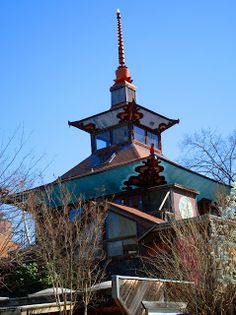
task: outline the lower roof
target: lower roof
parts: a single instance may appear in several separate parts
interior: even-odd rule
[[[60,175],[60,180],[64,181],[65,180],[69,180],[86,175],[90,175],[90,174],[106,170],[111,168],[120,166],[123,164],[143,158],[148,157],[150,153],[150,149],[136,144],[127,144],[125,145],[120,145],[109,147],[99,150],[81,162],[61,176]]]
[[[83,195],[85,199],[97,198],[123,192],[126,188],[124,183],[132,176],[137,176],[136,168],[143,165],[143,161],[147,160],[147,158],[139,158],[134,160],[115,165],[112,167],[102,169],[95,172],[90,171],[84,175],[78,177],[67,179],[61,181],[52,183],[54,187],[53,192],[59,195],[60,190],[62,185],[72,193],[77,199],[79,195]],[[183,167],[167,159],[162,156],[158,156],[161,166],[165,169],[160,174],[165,177],[166,184],[173,184],[175,183],[199,192],[197,199],[198,201],[204,198],[211,200],[215,200],[217,191],[224,186],[230,191],[230,186],[226,186],[214,180]]]
[[[125,184],[131,176],[136,176],[140,174],[137,171],[149,157],[151,153],[147,149],[137,145],[132,144],[125,147],[116,149],[116,154],[110,159],[96,166],[94,164],[94,154],[73,168],[58,179],[59,180],[37,188],[44,190],[50,188],[51,197],[54,201],[54,205],[60,205],[60,194],[62,187],[70,191],[74,198],[71,202],[75,202],[81,194],[85,199],[89,199],[113,195],[127,191],[127,187]],[[168,185],[176,184],[195,191],[199,193],[196,199],[199,201],[204,198],[210,200],[216,200],[216,195],[219,190],[225,189],[229,192],[231,187],[188,169],[174,162],[160,154],[156,156],[164,170],[160,174]],[[103,153],[106,155],[106,149]],[[26,191],[24,195],[28,193]]]
[[[123,205],[117,204],[112,202],[108,202],[108,205],[111,206],[111,210],[113,208],[120,210],[125,213],[132,214],[130,215],[135,216],[139,218],[150,222],[154,224],[166,223],[165,222],[165,221],[154,216],[146,213],[137,209]]]

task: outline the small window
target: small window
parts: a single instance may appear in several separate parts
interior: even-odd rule
[[[98,150],[104,148],[105,148],[111,145],[111,141],[110,132],[108,131],[97,135],[96,138],[96,149]]]
[[[106,230],[107,238],[110,239],[127,237],[132,236],[136,236],[137,232],[136,222],[114,213],[110,212],[109,211],[106,221]]]
[[[126,197],[124,200],[124,204],[130,207],[142,210],[143,209],[142,200],[142,196],[140,195],[133,195],[135,196]]]
[[[117,128],[113,129],[112,132],[112,143],[114,144],[118,144],[123,143],[128,141],[128,126],[123,126],[125,127]]]
[[[123,250],[122,241],[115,241],[111,242],[108,242],[107,245],[107,253],[109,257],[120,256],[124,255],[123,254]]]
[[[137,236],[137,226],[135,221],[131,220],[113,212],[109,212],[106,221],[106,229],[107,251],[107,255],[110,257],[129,255],[137,253],[138,249],[136,234]]]
[[[137,234],[137,229],[136,222],[115,213],[109,211],[106,221],[106,231],[107,249],[107,253],[109,257],[128,255],[137,253],[137,248],[138,248],[136,236]]]
[[[148,144],[150,147],[153,142],[154,146],[154,147],[158,149],[158,136],[155,134],[151,132],[149,132],[147,133],[148,139]]]
[[[136,126],[134,126],[134,139],[140,142],[145,144],[145,130]]]
[[[134,239],[125,239],[127,240],[123,240],[123,254],[126,255],[136,254],[138,251],[137,241]]]
[[[138,250],[137,240],[133,238],[131,238],[127,239],[114,241],[111,241],[107,242],[107,253],[109,257],[121,256],[126,255],[132,255],[137,254]]]

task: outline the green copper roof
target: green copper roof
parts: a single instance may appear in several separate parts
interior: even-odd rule
[[[89,175],[77,178],[62,182],[62,185],[67,189],[76,197],[82,195],[87,199],[110,195],[123,191],[125,181],[132,175],[138,175],[135,171],[136,167],[143,164],[142,162],[144,159],[127,164],[105,170],[100,172],[92,173]],[[219,183],[211,179],[184,168],[161,157],[161,164],[164,168],[164,171],[160,174],[166,177],[167,184],[171,184],[175,183],[195,190],[199,192],[197,199],[200,200],[206,198],[211,200],[215,200],[215,194],[221,185]],[[59,189],[58,184],[54,184],[54,194],[58,195]]]
[[[176,164],[163,160],[161,165],[165,168],[163,173],[165,177],[168,184],[172,183],[176,183],[195,190],[199,192],[197,199],[198,201],[204,198],[212,200],[215,200],[216,195],[215,195],[222,185],[218,182],[202,175],[196,173],[190,170],[184,168]]]

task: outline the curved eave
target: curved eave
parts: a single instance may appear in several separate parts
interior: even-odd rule
[[[111,195],[124,191],[125,187],[124,183],[132,176],[137,175],[136,167],[140,166],[145,158],[140,158],[140,159],[100,171],[96,171],[62,181],[56,181],[46,185],[34,189],[45,190],[50,189],[53,193],[53,200],[57,201],[58,205],[60,204],[60,192],[61,186],[71,192],[75,199],[82,195],[87,199],[88,199]],[[161,164],[164,168],[164,171],[160,174],[165,177],[167,184],[171,184],[175,183],[199,192],[197,199],[198,201],[204,198],[214,201],[221,186],[229,192],[232,186],[225,185],[212,179],[185,168],[160,156]],[[30,191],[15,195],[16,198],[24,198]]]
[[[68,125],[75,127],[91,134],[93,134],[102,130],[113,127],[125,122],[132,122],[143,127],[155,132],[161,133],[174,125],[179,123],[179,119],[176,120],[166,117],[135,103],[134,108],[131,109],[133,114],[133,118],[128,117],[130,114],[127,104],[120,107],[111,109],[89,117],[81,120],[75,121],[68,121]]]

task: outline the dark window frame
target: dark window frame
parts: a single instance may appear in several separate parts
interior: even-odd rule
[[[117,238],[111,239],[107,239],[105,242],[107,256],[110,258],[124,257],[128,255],[137,255],[139,250],[139,248],[137,236],[130,236],[128,237]],[[109,252],[108,248],[109,244],[115,243],[116,242],[121,242],[122,245],[121,246],[122,254],[118,255],[110,255]],[[135,253],[129,253],[125,252],[125,247],[127,244],[125,246],[124,242],[124,241],[128,241],[130,240],[134,241],[134,243],[130,245],[132,245],[135,247],[136,251]]]
[[[124,257],[128,255],[137,255],[138,253],[139,248],[138,241],[138,228],[136,220],[132,219],[133,218],[128,218],[114,211],[112,211],[110,212],[114,214],[123,217],[132,222],[135,223],[136,234],[132,234],[124,236],[112,237],[109,238],[108,236],[107,225],[107,221],[106,219],[105,226],[105,240],[104,238],[106,251],[108,257],[111,258]],[[122,244],[122,252],[124,252],[120,255],[109,255],[108,250],[109,243],[111,243],[118,242],[119,240]],[[128,240],[133,240],[134,242],[133,246],[134,245],[136,249],[136,253],[129,254],[125,252],[123,241],[127,241]]]
[[[107,132],[109,132],[110,136],[110,140],[111,144],[108,146],[106,147],[110,147],[118,145],[127,143],[131,143],[131,133],[132,127],[130,123],[122,123],[122,124],[111,127],[105,129],[95,133],[91,135],[91,143],[92,151],[93,153],[102,149],[97,148],[97,141],[96,137],[100,134]],[[113,137],[113,130],[118,129],[123,127],[127,127],[128,133],[128,140],[123,142],[117,143],[114,144]],[[104,148],[106,148],[105,146]]]
[[[150,144],[149,143],[149,138],[148,133],[151,134],[152,134],[157,137],[156,144],[157,144],[156,147],[154,142],[154,148],[161,151],[161,134],[147,129],[142,127],[142,126],[135,124],[133,124],[132,127],[132,140],[140,143],[149,147],[152,145]],[[144,137],[145,141],[144,142],[140,141],[139,140],[135,138],[135,127],[142,129],[144,132]]]
[[[95,142],[96,150],[100,150],[111,146],[112,144],[112,138],[111,131],[107,130],[106,132],[105,130],[95,135]],[[109,142],[108,140],[107,142],[97,138],[99,135],[106,134],[107,133],[109,138]],[[99,140],[104,142],[104,145],[106,142],[106,146],[98,148],[98,143],[97,141]]]

